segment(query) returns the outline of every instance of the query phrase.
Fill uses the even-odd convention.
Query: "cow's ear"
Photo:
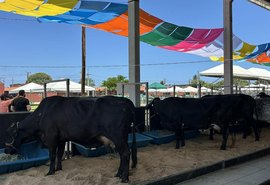
[[[161,101],[159,97],[153,99],[153,103],[155,103]]]
[[[14,127],[16,124],[14,121],[10,126],[10,127]]]

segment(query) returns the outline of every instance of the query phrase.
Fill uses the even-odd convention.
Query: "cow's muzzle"
[[[13,146],[13,143],[5,143],[6,149],[5,147],[4,153],[13,155],[13,154],[17,153],[17,149]]]

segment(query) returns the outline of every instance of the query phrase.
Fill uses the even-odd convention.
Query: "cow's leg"
[[[228,124],[224,124],[223,137],[222,144],[220,148],[222,150],[226,150],[226,146],[228,137]]]
[[[65,142],[61,142],[58,144],[57,151],[57,162],[56,171],[61,170],[62,170],[62,159],[64,152],[65,146]]]
[[[177,128],[175,133],[176,137],[176,149],[179,149],[180,147],[180,138],[181,140],[181,146],[185,146],[185,139],[184,130],[183,126],[184,126],[181,122],[179,128]]]
[[[118,146],[117,144],[116,147],[119,153],[120,157],[120,165],[118,171],[116,175],[116,177],[120,177],[122,179],[121,182],[123,183],[127,183],[129,180],[128,175],[129,177],[129,165],[130,153],[128,144],[126,142],[126,144]]]
[[[123,169],[122,171],[123,167],[123,162],[122,161],[121,154],[120,157],[120,164],[117,172],[115,176],[116,177],[117,177],[121,178],[122,176]],[[120,151],[119,153],[120,154]]]
[[[243,129],[243,134],[242,138],[245,139],[246,139],[247,136],[249,131],[249,126],[248,128],[249,124],[245,123],[244,122]]]
[[[256,142],[257,141],[259,141],[259,136],[260,138],[259,132],[260,132],[257,125],[258,122],[257,121],[253,121],[253,118],[251,122],[249,122],[253,125],[252,126],[254,133]]]
[[[180,147],[180,143],[181,131],[177,129],[175,133],[176,141],[176,147],[174,148],[179,149]]]
[[[248,120],[247,120],[249,124],[247,125],[252,126],[254,133],[256,142],[257,141],[259,141],[260,133],[260,128],[258,127],[259,123],[258,118],[257,111],[254,112],[246,116],[247,118],[248,116]],[[253,115],[255,115],[255,120],[253,116]]]
[[[49,151],[50,164],[49,173],[48,171],[47,175],[53,175],[55,172],[55,167],[56,151],[56,146],[57,145],[53,144],[51,146],[50,144]]]
[[[213,138],[214,132],[214,128],[212,128],[214,127],[210,128],[210,131],[209,140],[214,140],[214,136]]]
[[[184,129],[184,125],[181,125],[181,131],[180,129],[181,133],[181,145],[182,147],[185,146],[185,138]]]

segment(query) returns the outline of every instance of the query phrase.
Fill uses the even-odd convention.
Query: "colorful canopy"
[[[165,85],[155,82],[149,85],[149,89],[166,89],[167,87]]]
[[[82,25],[90,28],[94,28],[120,35],[124,36],[128,36],[128,8],[127,4],[86,0],[0,0],[0,10],[17,14],[36,17],[41,22],[52,22],[74,24]],[[171,50],[198,55],[204,57],[208,57],[214,61],[223,61],[224,46],[223,37],[223,28],[205,29],[192,28],[183,26],[179,26],[171,23],[166,22],[156,17],[155,17],[140,9],[140,40],[151,45]],[[255,63],[266,65],[270,65],[270,43],[257,45],[253,45],[243,41],[234,35],[233,38],[233,60],[244,60]]]

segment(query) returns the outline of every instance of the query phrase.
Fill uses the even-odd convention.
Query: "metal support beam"
[[[84,96],[85,94],[85,84],[86,68],[86,34],[85,30],[86,31],[84,26],[82,26],[82,38],[81,36],[82,42],[82,67],[81,71],[82,69],[81,74],[81,96]]]
[[[66,81],[66,97],[69,97],[70,95],[70,79],[62,79],[58,80],[55,80],[44,82],[44,98],[48,97],[47,96],[47,84],[50,83],[59,82]]]
[[[139,0],[129,0],[128,5],[128,25],[129,31],[128,35],[129,47],[129,83],[134,83],[134,85],[130,86],[129,91],[129,96],[132,101],[136,107],[140,106],[140,84],[139,86],[140,80],[140,50],[139,29]]]
[[[232,4],[233,0],[223,0],[223,6],[224,26],[224,94],[232,94],[233,92],[233,70],[232,51]]]

